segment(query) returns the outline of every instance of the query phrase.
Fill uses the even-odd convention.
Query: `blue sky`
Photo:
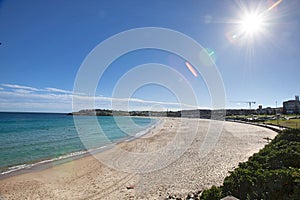
[[[280,1],[276,7],[271,8],[277,1],[238,1],[228,0],[202,1],[198,0],[182,1],[142,1],[138,0],[122,1],[37,1],[5,0],[0,2],[0,111],[70,112],[72,108],[72,91],[77,72],[86,57],[99,43],[116,34],[131,29],[145,27],[162,27],[178,31],[194,39],[205,48],[213,50],[215,63],[222,77],[226,94],[227,108],[248,108],[248,104],[237,104],[230,101],[257,101],[256,107],[260,104],[264,106],[275,106],[276,100],[280,106],[284,100],[291,99],[300,94],[300,66],[300,21],[300,0],[292,0]],[[176,55],[156,50],[147,49],[129,53],[121,57],[111,64],[100,81],[96,94],[96,106],[102,108],[109,108],[113,89],[120,78],[133,67],[146,63],[160,63],[168,65],[176,70],[189,81],[196,92],[199,103],[198,107],[205,108],[211,108],[211,99],[205,83],[201,77],[194,77],[185,65],[185,61]],[[179,109],[176,105],[176,98],[169,89],[153,85],[148,85],[137,90],[132,96],[131,109],[142,109],[162,107],[172,109]],[[241,35],[236,39],[232,36],[239,32],[239,22],[244,16],[246,11],[266,12],[261,30],[257,31],[250,36]]]

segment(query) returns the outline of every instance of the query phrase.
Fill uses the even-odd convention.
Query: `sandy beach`
[[[228,174],[228,171],[233,170],[240,162],[245,161],[254,153],[259,151],[267,142],[266,137],[274,138],[277,133],[268,129],[251,125],[228,122],[222,122],[214,121],[212,125],[210,120],[194,119],[164,118],[163,123],[150,131],[147,135],[132,141],[122,142],[115,147],[93,156],[88,156],[42,170],[18,175],[0,180],[0,199],[117,199],[163,199],[170,195],[185,195],[192,191],[199,191],[214,185],[220,185]],[[201,153],[200,147],[204,144],[205,138],[209,138],[207,131],[219,125],[223,127],[216,142],[208,141],[209,151],[205,154]]]

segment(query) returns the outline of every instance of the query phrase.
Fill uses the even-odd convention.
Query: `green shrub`
[[[205,190],[202,194],[201,196],[201,200],[218,200],[222,198],[223,197],[222,194],[222,189],[220,187],[212,186],[209,190]]]

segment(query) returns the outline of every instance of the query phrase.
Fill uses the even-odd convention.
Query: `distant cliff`
[[[128,112],[124,111],[115,111],[107,109],[85,109],[77,112],[68,113],[68,115],[72,115],[89,116],[148,116],[171,117],[181,117],[181,111],[175,111],[177,112],[169,111],[165,112],[153,111],[132,111]]]
[[[130,112],[122,111],[115,111],[107,109],[86,109],[71,113],[67,114],[69,115],[92,116],[143,116],[164,117],[175,117],[196,118],[203,118],[210,119],[212,115],[212,111],[207,109],[205,110],[198,110],[200,109],[195,110],[191,110],[173,111],[128,111]]]
[[[83,109],[85,110],[81,110],[77,112],[68,113],[68,115],[74,115],[91,116],[112,116],[113,111],[112,110],[104,109]]]

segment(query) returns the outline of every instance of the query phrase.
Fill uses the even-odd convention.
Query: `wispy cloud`
[[[75,94],[71,91],[57,88],[49,87],[42,89],[27,86],[8,84],[0,84],[5,87],[1,90],[0,88],[0,111],[7,110],[16,111],[20,109],[19,111],[47,111],[68,112],[72,112],[72,99],[77,101],[76,107],[77,108],[73,107],[74,111],[77,111],[81,109],[92,108],[92,107],[88,105],[95,105],[96,108],[114,109],[121,110],[145,110],[162,109],[160,108],[177,110],[180,109],[197,109],[197,106],[190,105],[183,102],[167,102],[159,101],[147,100],[136,98],[124,98],[100,96],[92,96],[80,94]]]
[[[79,105],[76,109],[80,110],[86,108],[82,106],[92,105],[94,101],[96,107],[102,105],[106,107],[109,107],[109,109],[120,110],[151,110],[152,108],[157,109],[155,108],[176,109],[174,110],[183,109],[198,109],[199,107],[195,105],[190,105],[183,102],[166,102],[160,101],[146,100],[135,98],[118,98],[112,97],[98,96],[94,96],[96,97],[91,96],[73,95],[74,98],[76,102],[77,103],[74,103]]]
[[[43,90],[32,87],[19,85],[13,84],[1,84],[2,86],[15,89],[21,89],[35,91],[43,91]]]
[[[30,91],[41,92],[50,92],[71,94],[74,92],[67,90],[57,88],[49,87],[48,87],[44,89],[41,89],[33,87],[26,86],[22,85],[12,84],[0,84],[3,86],[7,88],[14,89],[15,92],[24,93],[30,93]],[[2,88],[0,90],[4,90],[6,89]]]
[[[4,88],[0,87],[0,90],[4,90]]]
[[[46,88],[47,91],[54,92],[64,93],[68,94],[72,94],[73,92],[74,91],[70,91],[56,88]]]
[[[33,91],[32,90],[18,89],[13,89],[14,92],[19,93],[32,93]]]
[[[18,90],[13,90],[15,91],[0,91],[0,97],[3,98],[13,100],[35,100],[42,100],[42,99],[59,101],[62,100],[70,100],[72,99],[72,95],[63,94],[45,93],[36,93],[26,92]]]

